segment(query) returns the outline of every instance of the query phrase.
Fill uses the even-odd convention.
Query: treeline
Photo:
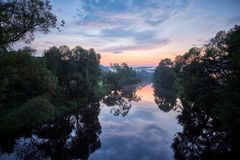
[[[93,101],[97,101],[98,95],[96,92],[100,73],[99,64],[100,57],[93,49],[87,50],[80,47],[76,47],[71,50],[65,46],[61,47],[53,47],[46,51],[43,57],[36,57],[32,56],[32,50],[27,48],[17,51],[10,51],[0,55],[0,73],[1,77],[0,82],[0,97],[1,101],[0,105],[1,115],[0,124],[6,124],[6,127],[14,127],[15,125],[26,126],[33,126],[45,121],[52,119],[58,115],[66,112]]]
[[[16,51],[6,51],[0,55],[0,116],[1,114],[0,123],[1,129],[5,129],[10,131],[26,127],[30,128],[46,121],[51,120],[65,113],[86,105],[100,100],[104,95],[111,94],[110,91],[120,89],[124,86],[131,85],[141,82],[134,70],[126,64],[120,65],[116,64],[112,66],[113,71],[105,72],[101,71],[99,67],[100,59],[100,55],[95,53],[94,49],[86,50],[80,47],[76,47],[70,50],[67,46],[62,46],[60,47],[52,47],[44,52],[43,57],[37,57],[33,56],[34,52],[31,48],[26,48]]]
[[[127,85],[133,85],[141,82],[141,80],[136,71],[131,67],[130,67],[125,63],[124,63],[120,65],[119,64],[115,64],[111,65],[111,67],[112,71],[102,72],[102,80],[103,84],[105,84],[109,86],[110,88],[115,90]]]
[[[240,26],[235,26],[235,27],[226,32],[227,31],[221,31],[217,33],[215,37],[211,39],[209,43],[200,48],[193,47],[185,54],[177,56],[173,62],[169,59],[165,59],[160,62],[154,73],[154,85],[156,89],[163,88],[177,91],[177,95],[182,103],[182,111],[178,118],[179,122],[183,127],[183,131],[177,134],[175,138],[172,146],[175,152],[175,159],[225,159],[236,156],[238,151],[240,150],[240,141],[239,137],[240,133],[240,56]]]

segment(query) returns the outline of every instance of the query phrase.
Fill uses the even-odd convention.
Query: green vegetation
[[[47,69],[43,58],[38,58],[31,56],[30,51],[25,49],[17,51],[12,51],[8,53],[4,54],[0,54],[0,77],[1,75],[0,84],[0,91],[1,107],[4,107],[6,105],[10,105],[11,102],[21,103],[25,101],[30,98],[40,95],[47,94],[52,94],[56,88],[57,80],[51,72]]]
[[[96,101],[98,97],[98,78],[100,73],[99,64],[100,56],[95,53],[93,49],[85,50],[79,46],[71,50],[64,46],[57,48],[53,47],[46,51],[44,57],[35,57],[31,55],[33,51],[28,48],[21,50],[8,52],[10,53],[0,54],[0,73],[1,77],[0,82],[1,113],[5,113],[1,117],[0,124],[11,121],[17,123],[21,122],[21,126],[31,126],[39,124],[54,117],[65,112],[76,108],[91,101]],[[19,115],[10,116],[12,120],[8,120],[9,114],[14,113]],[[21,121],[22,117],[26,118]]]
[[[12,43],[19,41],[27,42],[27,43],[31,42],[34,38],[34,32],[48,33],[50,30],[50,28],[56,28],[54,27],[60,28],[56,26],[57,20],[56,16],[52,13],[52,9],[49,0],[31,0],[27,1],[25,0],[21,1],[15,0],[8,1],[0,1],[0,23],[1,21],[0,30],[0,52],[4,52],[9,48]],[[64,23],[62,20],[61,27]]]
[[[138,77],[137,72],[127,65],[127,64],[124,63],[120,65],[118,64],[116,64],[112,65],[112,70],[114,71],[104,72],[103,73],[102,78],[103,84],[106,84],[110,86],[110,88],[115,89],[119,89],[124,86],[128,85],[132,85],[135,84],[140,83],[141,79]]]
[[[154,72],[153,78],[153,82],[155,86],[155,88],[164,88],[170,90],[175,90],[175,74],[173,68],[173,62],[169,59],[162,59],[159,64],[156,68]]]
[[[78,100],[84,97],[90,97],[91,99],[95,96],[93,94],[97,87],[98,80],[100,73],[99,65],[100,61],[100,55],[96,54],[93,49],[87,50],[80,47],[76,47],[71,50],[66,46],[62,46],[58,48],[57,47],[53,47],[46,51],[44,55],[46,62],[47,68],[57,77],[59,86],[58,91],[62,99],[73,100]]]
[[[71,50],[66,46],[57,47],[53,47],[46,51],[43,57],[34,57],[35,51],[28,47],[15,51],[11,49],[11,45],[15,42],[23,41],[27,43],[33,40],[35,32],[49,33],[50,28],[56,27],[57,20],[52,11],[49,1],[34,0],[28,1],[1,1],[0,4],[1,15],[0,36],[0,113],[0,123],[2,134],[14,130],[16,131],[20,129],[33,127],[67,112],[87,104],[91,101],[96,101],[99,97],[98,91],[103,95],[104,90],[98,85],[100,72],[99,67],[100,59],[100,55],[96,54],[93,49],[87,50],[80,47],[76,47]]]
[[[158,91],[159,86],[168,89],[173,89],[176,85],[177,94],[181,101],[183,106],[181,114],[178,117],[179,122],[183,127],[183,132],[177,134],[177,135],[172,146],[175,151],[175,159],[224,159],[227,157],[234,157],[240,149],[240,143],[239,139],[240,129],[240,110],[239,106],[240,100],[240,50],[239,46],[240,40],[240,26],[236,26],[227,32],[223,31],[218,32],[214,38],[207,44],[200,48],[191,48],[188,52],[181,56],[177,56],[174,62],[172,62],[168,59],[162,60],[156,70],[154,76],[154,84]]]

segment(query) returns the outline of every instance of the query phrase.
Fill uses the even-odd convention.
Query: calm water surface
[[[99,117],[102,128],[102,132],[100,136],[101,142],[101,148],[91,155],[89,159],[96,160],[100,159],[119,160],[148,160],[173,159],[173,151],[171,147],[175,133],[181,131],[181,126],[177,124],[176,115],[177,117],[178,112],[174,111],[167,112],[167,113],[160,110],[155,102],[154,103],[153,89],[150,84],[136,91],[136,95],[142,99],[137,102],[131,102],[131,108],[126,116],[114,116],[113,113],[111,115],[111,108],[101,103],[101,111]]]
[[[6,143],[2,142],[1,146],[7,150],[3,151],[0,159],[76,159],[105,160],[168,160],[173,159],[173,151],[171,145],[175,134],[183,129],[178,125],[176,117],[179,113],[173,110],[167,112],[161,111],[154,100],[153,89],[150,84],[141,88],[133,90],[117,91],[106,97],[100,103],[89,106],[77,113],[73,113],[43,125],[31,131],[31,133],[17,138],[11,141],[6,139]],[[9,145],[9,143],[14,142],[14,145]]]

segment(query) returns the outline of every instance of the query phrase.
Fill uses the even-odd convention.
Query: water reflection
[[[175,133],[181,130],[180,126],[177,123],[176,116],[178,113],[174,111],[170,111],[167,113],[162,112],[157,106],[154,101],[153,90],[150,84],[137,90],[134,94],[141,98],[141,101],[131,101],[132,108],[125,117],[120,116],[116,117],[109,114],[110,107],[106,106],[103,102],[100,116],[100,120],[102,127],[101,141],[102,143],[101,148],[91,155],[90,160],[99,160],[103,159],[110,160],[144,160],[148,159],[155,160],[169,160],[173,159],[173,152],[171,148],[172,141]]]
[[[211,113],[202,106],[205,102],[201,104],[187,101],[187,100],[181,97],[181,103],[182,104],[178,105],[176,92],[162,88],[156,87],[154,89],[154,100],[160,109],[164,112],[168,112],[172,110],[176,110],[180,107],[180,113],[177,118],[180,125],[182,125],[183,129],[182,131],[177,133],[172,144],[172,147],[174,151],[174,158],[180,160],[205,159],[203,160],[214,159],[227,159],[232,156],[230,156],[230,146],[229,141],[227,135],[224,131],[220,130],[220,124],[217,117],[213,117]]]
[[[138,95],[137,97],[136,91],[141,87],[136,85],[130,85],[132,86],[127,86],[123,88],[119,89],[121,90],[116,90],[112,91],[109,95],[105,96],[102,101],[106,106],[111,107],[110,113],[111,112],[114,116],[118,116],[120,115],[123,117],[127,115],[130,110],[132,106],[131,102],[133,101],[137,102],[141,100],[141,99]]]
[[[178,121],[183,127],[183,131],[178,133],[177,134],[172,145],[173,150],[174,148],[175,156],[174,154],[175,159],[185,160],[200,159],[206,160],[211,159],[227,159],[230,157],[227,136],[224,132],[219,129],[220,127],[216,117],[213,117],[196,104],[185,101],[187,100],[182,100],[183,108],[182,112],[178,117]]]
[[[117,91],[112,92],[101,101],[101,107],[99,102],[88,106],[82,107],[78,110],[33,129],[26,129],[20,132],[12,134],[5,134],[0,133],[0,146],[1,154],[0,159],[85,159],[98,160],[102,159],[111,160],[135,160],[133,159],[143,160],[147,159],[156,160],[160,159],[167,160],[173,159],[173,152],[171,148],[173,138],[175,133],[181,130],[180,126],[177,123],[176,116],[178,113],[174,111],[170,111],[167,113],[161,111],[154,102],[153,89],[150,85],[144,87],[130,86]],[[109,109],[115,116],[110,114]]]
[[[26,134],[18,139],[12,139],[15,143],[13,150],[10,152],[14,153],[16,159],[49,159],[47,158],[56,159],[88,159],[89,155],[98,149],[101,145],[100,141],[99,136],[101,132],[101,128],[98,117],[100,111],[99,107],[100,103],[96,103],[85,107],[80,110],[53,121],[42,125],[37,128],[32,130],[30,134]],[[1,143],[1,150],[3,154],[4,145]]]
[[[154,90],[154,95],[155,99],[154,100],[158,106],[159,108],[160,109],[165,112],[168,112],[176,107],[176,100],[177,98],[176,91],[169,90],[164,88],[159,88],[155,87]]]

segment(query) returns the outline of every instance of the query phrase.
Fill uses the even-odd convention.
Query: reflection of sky
[[[134,65],[154,65],[158,64],[161,58],[169,57],[174,58],[176,54],[182,54],[187,51],[190,47],[196,46],[200,46],[205,43],[219,31],[228,29],[235,24],[240,24],[240,0],[73,0],[69,1],[65,0],[51,0],[53,11],[59,20],[64,20],[66,23],[61,33],[54,31],[46,35],[37,34],[35,41],[31,45],[39,51],[42,51],[53,45],[59,46],[66,45],[73,47],[79,45],[85,48],[95,48],[98,53],[101,53],[102,57],[101,62],[106,65],[116,62],[120,63],[125,62]]]
[[[99,117],[102,128],[102,134],[100,135],[101,143],[101,148],[91,155],[90,158],[92,160],[102,159],[117,160],[146,160],[173,159],[173,152],[171,148],[172,140],[176,132],[181,130],[181,127],[177,123],[176,117],[177,113],[171,111],[167,113],[163,113],[156,105],[153,100],[153,91],[151,86],[146,86],[141,90],[137,92],[141,97],[142,101],[138,102],[132,102],[133,106],[127,116],[123,117],[122,116],[116,117],[109,113],[110,111],[109,107],[102,106],[102,110]]]

